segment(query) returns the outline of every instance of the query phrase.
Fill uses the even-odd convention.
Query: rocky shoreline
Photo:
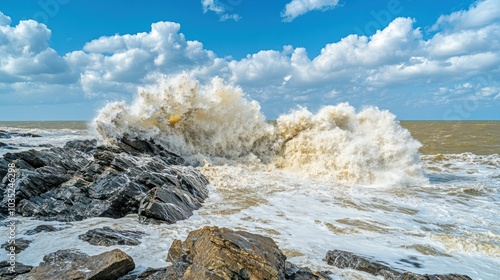
[[[124,138],[113,145],[99,145],[96,140],[81,140],[68,142],[63,148],[52,147],[42,150],[33,150],[5,154],[0,160],[0,201],[0,218],[4,220],[8,216],[7,200],[4,196],[7,182],[8,165],[14,163],[18,169],[15,194],[17,215],[41,220],[70,222],[95,217],[121,218],[129,214],[137,214],[141,223],[172,223],[189,218],[208,196],[208,181],[196,168],[187,165],[183,159],[151,141]],[[148,268],[137,273],[134,259],[118,248],[91,256],[74,249],[60,250],[46,255],[38,266],[33,267],[17,262],[15,272],[9,269],[11,265],[6,261],[0,262],[0,279],[119,279],[123,280],[142,279],[152,280],[161,279],[284,279],[307,280],[334,279],[331,271],[316,272],[306,267],[300,267],[287,261],[285,255],[271,238],[247,232],[212,226],[192,231],[184,241],[175,240],[166,254],[166,260],[172,264],[164,268]],[[388,279],[472,279],[465,275],[423,275],[395,269],[370,258],[339,250],[331,250],[323,259],[329,265],[343,269],[351,269]],[[140,245],[142,238],[147,238],[144,232],[114,229],[109,227],[103,227],[81,232],[78,238],[94,246]],[[24,232],[25,236],[53,232],[63,229],[48,225],[41,225]],[[15,252],[28,249],[30,240],[17,239]],[[9,132],[0,131],[0,138],[9,138]],[[8,250],[12,248],[7,244],[2,244]],[[148,264],[139,264],[144,268]]]

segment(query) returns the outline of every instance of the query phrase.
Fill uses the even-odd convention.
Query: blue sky
[[[90,120],[107,101],[122,100],[130,101],[140,87],[154,83],[161,76],[187,72],[203,83],[216,76],[241,87],[253,99],[259,101],[268,119],[273,119],[299,105],[315,110],[325,105],[347,102],[359,108],[370,105],[389,110],[402,119],[468,120],[479,119],[500,119],[500,0],[464,1],[430,1],[400,0],[367,1],[351,0],[286,0],[281,1],[247,0],[151,0],[145,1],[3,0],[0,4],[0,120]]]

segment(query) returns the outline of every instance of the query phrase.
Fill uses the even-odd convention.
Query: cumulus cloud
[[[455,30],[460,30],[472,28],[479,28],[498,21],[500,18],[500,6],[498,0],[481,0],[471,5],[468,10],[463,10],[453,13],[449,15],[443,15],[439,17],[439,18],[432,28],[433,30],[437,30],[441,27],[449,28]]]
[[[203,49],[203,45],[199,42],[186,40],[183,34],[179,32],[181,24],[170,22],[160,22],[152,24],[150,32],[133,34],[106,36],[87,43],[83,48],[84,52],[79,51],[69,54],[67,60],[81,67],[81,79],[83,88],[88,96],[96,96],[115,87],[119,90],[125,90],[121,87],[116,85],[126,84],[133,85],[140,85],[145,77],[152,72],[157,72],[169,74],[181,71],[202,65],[211,65],[216,58],[213,52]]]
[[[208,11],[214,12],[219,15],[221,21],[231,20],[238,21],[242,18],[238,14],[234,13],[228,13],[228,9],[229,10],[235,7],[233,7],[220,1],[216,0],[202,0],[201,3],[203,8],[203,12],[205,13],[210,12]],[[231,1],[234,2],[236,1]]]
[[[133,96],[138,87],[153,83],[159,76],[186,72],[202,81],[218,76],[241,86],[252,97],[262,102],[264,110],[273,117],[286,111],[295,104],[311,106],[339,101],[348,101],[366,104],[384,102],[399,104],[406,102],[421,106],[425,105],[448,104],[453,101],[474,99],[478,102],[499,102],[500,76],[500,17],[495,13],[490,13],[492,0],[485,0],[472,5],[469,9],[440,17],[430,38],[425,38],[415,20],[410,18],[397,18],[371,36],[349,35],[336,42],[327,43],[318,55],[310,56],[305,48],[286,46],[281,50],[262,50],[239,59],[217,57],[212,51],[205,49],[201,42],[187,39],[180,31],[180,24],[171,22],[152,23],[150,31],[140,33],[100,37],[86,44],[83,49],[60,56],[49,46],[51,32],[45,25],[29,20],[12,27],[9,16],[0,13],[0,103],[8,99],[2,99],[3,94],[11,92],[21,95],[30,92],[37,95],[47,92],[64,94],[63,87],[75,98],[113,99]],[[207,6],[217,10],[216,2],[206,1]],[[484,17],[482,21],[472,19],[480,15]]]
[[[32,20],[27,20],[21,21],[15,26],[11,26],[11,19],[0,12],[0,83],[22,82],[39,80],[54,83],[67,83],[72,79],[66,61],[56,53],[56,51],[49,47],[49,43],[51,32],[45,25]]]
[[[290,22],[297,17],[311,11],[316,10],[323,10],[323,11],[332,9],[338,5],[338,0],[293,0],[287,4],[286,4],[285,8],[281,15],[284,22]]]

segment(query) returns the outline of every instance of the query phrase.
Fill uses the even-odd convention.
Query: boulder
[[[382,264],[367,257],[362,257],[350,252],[339,250],[334,250],[332,251],[328,251],[324,259],[329,264],[341,268],[347,268],[362,271],[377,276],[381,276],[385,279],[393,280],[430,280],[434,279],[447,280],[471,280],[471,278],[466,275],[450,274],[435,274],[431,275],[427,274],[418,274],[392,268],[386,265]]]
[[[16,238],[14,244],[9,244],[9,242],[8,241],[1,245],[7,251],[12,251],[11,247],[12,248],[13,247],[16,254],[21,252],[27,248],[31,242],[31,240],[21,239],[23,238]]]
[[[118,279],[134,269],[135,265],[131,257],[126,254],[119,249],[115,249],[95,256],[89,256],[76,250],[63,250],[52,253],[44,257],[43,261],[39,266],[32,269],[29,273],[20,275],[15,278],[17,280],[42,279],[87,279],[91,280],[106,279]]]
[[[139,231],[119,230],[115,230],[108,227],[102,227],[104,228],[93,229],[86,232],[85,234],[79,235],[79,239],[83,240],[93,245],[100,246],[127,245],[139,245],[141,242],[138,240],[146,233]]]
[[[6,163],[14,163],[19,170],[16,182],[16,211],[21,215],[45,220],[74,221],[92,217],[104,217],[119,218],[131,214],[138,214],[141,221],[145,222],[158,221],[172,223],[190,216],[192,212],[200,207],[208,195],[208,180],[194,167],[181,165],[184,160],[150,141],[124,139],[115,146],[107,145],[99,146],[96,140],[69,141],[63,148],[52,148],[39,151],[32,150],[15,153],[6,153],[0,163],[0,175],[6,176]],[[5,183],[1,183],[0,188],[1,193],[0,216],[4,216],[7,212],[4,194]]]
[[[241,231],[233,231],[227,228],[205,227],[199,230],[191,231],[185,241],[175,240],[168,253],[167,260],[174,264],[167,271],[172,279],[180,279],[179,276],[185,279],[285,279],[285,256],[278,248],[274,241],[270,238]]]

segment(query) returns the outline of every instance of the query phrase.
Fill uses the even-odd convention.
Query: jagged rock
[[[20,238],[16,238],[14,244],[9,244],[9,242],[8,241],[1,245],[7,251],[12,251],[11,247],[15,248],[14,250],[16,254],[19,253],[27,248],[31,242],[32,241]]]
[[[11,280],[15,278],[18,275],[24,274],[30,272],[32,268],[32,266],[25,265],[21,263],[16,261],[14,264],[16,266],[12,267],[10,262],[6,261],[0,261],[0,279],[7,280]]]
[[[179,276],[185,279],[285,279],[285,256],[278,248],[271,238],[240,231],[233,231],[227,228],[205,227],[199,230],[192,231],[183,243],[179,240],[174,241],[168,253],[167,260],[175,264],[164,273],[169,275],[170,279],[180,279]]]
[[[32,150],[15,153],[6,153],[0,163],[0,175],[5,176],[7,163],[14,163],[19,170],[16,182],[16,210],[20,215],[34,217],[45,220],[72,221],[93,217],[105,217],[118,218],[130,214],[139,214],[141,221],[151,221],[160,220],[172,223],[190,216],[193,210],[198,209],[208,194],[207,188],[208,180],[194,167],[174,165],[184,163],[183,159],[165,150],[151,141],[124,139],[115,146],[98,146],[96,140],[70,141],[62,148],[52,148],[40,151]],[[0,184],[1,195],[0,216],[6,213],[4,193],[5,184]]]
[[[52,253],[46,256],[39,266],[34,268],[28,273],[16,277],[16,280],[43,279],[87,279],[91,280],[106,279],[118,279],[134,269],[135,265],[131,257],[126,254],[119,249],[115,249],[95,256],[89,256],[81,252],[73,250],[63,250]]]
[[[85,234],[79,235],[79,238],[93,245],[100,246],[125,245],[139,245],[141,242],[137,239],[140,239],[146,233],[139,231],[119,230],[115,230],[108,227],[104,227],[102,228],[89,230]]]
[[[341,268],[349,268],[365,272],[377,276],[382,276],[386,279],[393,280],[437,280],[471,280],[471,278],[466,275],[450,274],[442,275],[436,274],[432,275],[424,274],[417,274],[395,269],[388,266],[372,260],[368,258],[359,256],[350,252],[338,250],[331,251],[328,251],[324,259],[329,264]]]

